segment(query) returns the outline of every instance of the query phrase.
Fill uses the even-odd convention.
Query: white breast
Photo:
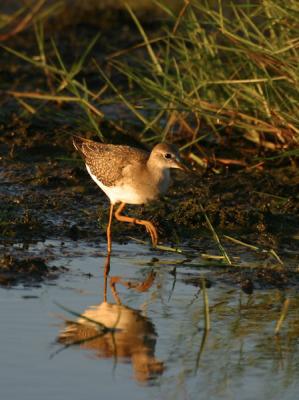
[[[119,202],[122,202],[130,204],[140,204],[144,203],[144,198],[140,196],[136,190],[129,185],[115,186],[110,187],[105,185],[97,179],[95,175],[91,173],[90,167],[86,164],[87,170],[91,177],[109,198],[111,203],[115,204]]]

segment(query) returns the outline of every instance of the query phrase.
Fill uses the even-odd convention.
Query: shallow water
[[[299,382],[298,334],[299,330],[298,295],[296,288],[283,291],[275,289],[257,290],[251,295],[244,294],[237,286],[218,280],[209,268],[198,268],[197,262],[183,262],[184,255],[154,251],[137,244],[115,245],[107,289],[107,302],[104,302],[104,283],[103,276],[105,260],[96,248],[83,244],[60,243],[55,241],[31,246],[27,252],[37,253],[46,245],[48,255],[54,256],[52,264],[65,266],[70,269],[56,281],[29,288],[21,286],[11,289],[0,289],[1,325],[0,333],[1,363],[1,399],[92,399],[96,398],[151,399],[293,399],[297,397]],[[74,323],[78,318],[66,309],[82,314],[87,318],[95,319],[117,330],[104,335],[88,320],[83,318],[80,325]],[[203,279],[206,283],[212,330],[205,332],[204,304],[202,285]],[[278,337],[274,332],[285,298],[291,299],[286,319]],[[110,285],[113,276],[116,286]],[[66,325],[65,320],[73,321]]]

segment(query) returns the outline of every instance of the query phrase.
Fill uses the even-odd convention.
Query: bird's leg
[[[122,202],[119,207],[115,212],[115,218],[119,221],[137,224],[145,226],[147,230],[151,237],[153,247],[156,247],[158,242],[158,235],[156,229],[153,224],[149,221],[130,217],[122,215],[121,214],[124,209],[126,204]]]
[[[107,252],[109,257],[110,257],[112,245],[111,236],[111,227],[113,215],[113,212],[114,206],[111,202],[110,207],[109,216],[109,220],[107,228]]]

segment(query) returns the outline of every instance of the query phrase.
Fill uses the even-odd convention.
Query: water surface
[[[186,256],[151,250],[144,246],[133,244],[115,246],[107,288],[107,297],[105,303],[103,274],[105,261],[97,248],[82,244],[78,246],[53,241],[31,246],[28,252],[37,253],[46,245],[48,253],[54,256],[53,264],[67,266],[70,270],[58,279],[35,287],[20,286],[9,289],[0,289],[1,325],[0,333],[1,353],[1,399],[92,399],[96,398],[149,399],[296,399],[299,388],[298,334],[299,330],[298,293],[296,288],[281,291],[276,289],[257,290],[251,295],[245,294],[237,285],[218,279],[211,269],[201,267],[194,261],[184,261]],[[202,285],[206,281],[212,330],[205,332],[204,304]],[[279,336],[273,334],[286,297],[292,300]],[[95,325],[85,318],[95,319],[116,330],[104,335]],[[79,322],[77,316],[62,308],[58,304],[84,316]]]

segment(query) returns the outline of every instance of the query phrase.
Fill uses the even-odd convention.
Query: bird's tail
[[[73,144],[75,148],[79,151],[84,158],[88,156],[92,153],[94,152],[98,152],[101,147],[106,145],[105,144],[97,142],[78,136],[73,136]]]
[[[85,140],[84,138],[77,136],[73,136],[72,141],[75,148],[77,150],[80,152],[82,152],[82,147]]]

